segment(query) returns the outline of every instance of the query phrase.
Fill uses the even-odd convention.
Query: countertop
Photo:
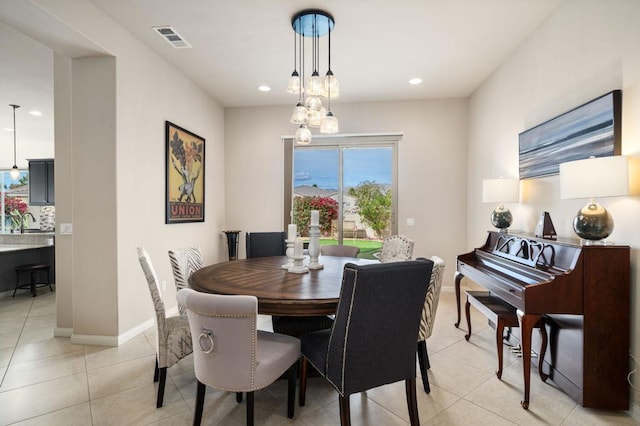
[[[0,253],[8,252],[12,252],[24,250],[38,249],[52,246],[54,244],[0,244]]]

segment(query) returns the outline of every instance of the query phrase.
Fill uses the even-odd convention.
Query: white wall
[[[202,248],[205,262],[213,263],[227,258],[224,243],[219,237],[224,225],[224,170],[223,109],[179,71],[166,63],[88,2],[67,2],[35,0],[52,19],[65,24],[112,55],[96,58],[73,58],[70,69],[61,66],[55,69],[68,75],[55,80],[64,96],[71,96],[74,108],[91,98],[90,111],[64,111],[60,119],[70,121],[73,129],[70,142],[61,149],[56,148],[56,157],[71,155],[72,160],[58,158],[74,170],[73,175],[56,173],[56,198],[71,203],[57,219],[74,223],[74,235],[66,238],[59,250],[66,250],[61,259],[67,262],[63,267],[72,269],[72,281],[57,284],[72,286],[72,292],[65,287],[57,297],[68,297],[73,292],[73,305],[61,303],[73,312],[73,332],[89,338],[98,336],[98,341],[116,343],[136,331],[138,326],[153,318],[153,310],[145,280],[137,259],[136,246],[146,246],[160,279],[168,284],[164,297],[168,310],[175,307],[175,291],[167,253],[168,249],[196,245]],[[206,138],[205,182],[206,198],[204,223],[164,225],[165,177],[165,119]],[[84,67],[95,67],[96,75],[116,88],[107,96],[95,96],[98,89],[82,78],[87,77]],[[74,90],[65,89],[63,82],[69,77]],[[69,323],[58,323],[59,328],[69,328]]]
[[[398,146],[398,231],[415,240],[414,256],[440,255],[447,262],[445,285],[452,285],[456,255],[466,250],[466,177],[467,101],[463,99],[439,100],[345,104],[332,105],[333,112],[339,118],[341,133],[379,133],[400,132],[404,134]],[[293,103],[291,107],[229,108],[225,110],[226,163],[231,166],[226,169],[226,215],[228,228],[244,230],[238,256],[245,257],[244,231],[284,230],[283,217],[283,145],[281,137],[294,134],[295,126],[288,121]],[[415,218],[416,226],[406,226],[406,218]]]
[[[494,206],[481,204],[481,179],[502,176],[518,177],[518,133],[614,89],[623,89],[622,154],[640,154],[640,2],[633,0],[567,0],[470,98],[468,176],[468,247],[481,245],[490,226],[488,217]],[[533,232],[540,211],[549,211],[559,236],[575,238],[570,222],[586,200],[560,200],[558,176],[522,181],[521,204],[512,206],[514,229]],[[640,213],[640,199],[636,196],[600,199],[612,213],[617,225],[609,240],[631,246],[632,275],[631,280],[632,322],[631,351],[637,357],[640,353],[638,322],[639,293],[640,235],[637,224]],[[640,401],[637,392],[633,399]]]

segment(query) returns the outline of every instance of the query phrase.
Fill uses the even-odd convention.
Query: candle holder
[[[308,273],[309,271],[309,267],[308,269],[305,265],[304,267],[304,262],[305,256],[294,256],[292,258],[294,266],[288,269],[288,272],[299,274]]]
[[[286,250],[287,262],[280,267],[283,269],[287,269],[287,270],[293,267],[294,267],[294,259],[293,261],[294,253],[294,241],[296,240],[288,239],[286,240],[285,240],[287,248]]]
[[[308,264],[308,268],[314,270],[321,269],[325,267],[318,262],[320,251],[319,237],[320,235],[319,224],[311,224],[309,233],[310,237],[309,245],[308,250],[310,258],[310,263]]]

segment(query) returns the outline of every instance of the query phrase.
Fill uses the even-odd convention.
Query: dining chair
[[[336,315],[332,329],[313,332],[301,337],[302,358],[299,403],[301,407],[305,405],[308,364],[311,364],[339,393],[340,425],[350,425],[349,396],[372,388],[404,380],[409,414],[411,425],[419,425],[416,391],[416,338],[433,265],[432,260],[416,260],[404,262],[357,265],[349,263],[344,266],[341,292]]]
[[[203,263],[201,251],[199,247],[192,247],[183,249],[169,250],[168,253],[176,287],[176,294],[181,288],[190,288],[188,281],[189,277],[195,272],[203,267]],[[178,308],[181,315],[187,313],[184,307],[178,303]]]
[[[379,257],[380,262],[393,262],[411,260],[414,246],[414,241],[403,235],[394,235],[384,239]]]
[[[246,232],[246,258],[254,258],[276,256],[284,256],[286,253],[286,241],[287,236],[286,232]]]
[[[199,425],[202,419],[206,386],[221,390],[239,393],[247,392],[247,406],[246,419],[247,425],[253,425],[254,415],[254,391],[267,387],[280,377],[283,373],[288,371],[288,395],[287,414],[289,419],[294,417],[296,375],[300,353],[300,340],[290,336],[258,330],[256,324],[258,303],[256,296],[222,295],[203,293],[187,288],[179,291],[177,296],[180,303],[186,307],[189,324],[194,341],[194,366],[197,383],[196,402],[193,425]]]
[[[348,257],[352,257],[356,258],[360,252],[360,248],[354,246],[344,245],[324,245],[320,246],[320,254],[324,256],[333,256]]]
[[[247,258],[252,258],[276,256],[284,256],[286,253],[286,242],[287,234],[284,232],[246,232],[246,248]],[[327,316],[291,317],[274,315],[272,318],[272,327],[274,332],[288,335],[298,337],[305,333],[317,330],[330,328],[332,325],[332,319]]]
[[[138,259],[146,278],[156,315],[155,320],[157,328],[156,360],[154,372],[154,382],[159,382],[156,408],[162,407],[166,380],[167,369],[175,364],[180,360],[192,353],[192,340],[186,315],[166,317],[165,308],[156,273],[148,254],[143,247],[138,247]]]
[[[433,267],[431,272],[429,288],[427,292],[420,322],[417,347],[417,353],[421,374],[424,389],[427,394],[430,393],[430,387],[426,370],[430,369],[430,364],[427,351],[426,341],[431,335],[433,330],[442,284],[445,265],[445,261],[437,256],[433,256],[429,259],[433,262]],[[416,260],[426,260],[423,257]]]

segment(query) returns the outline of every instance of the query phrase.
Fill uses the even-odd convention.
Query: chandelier
[[[331,111],[331,100],[339,97],[339,83],[331,69],[331,33],[335,25],[333,17],[325,11],[314,9],[308,9],[297,13],[292,19],[292,27],[294,31],[294,69],[288,83],[287,92],[298,95],[298,101],[292,113],[290,121],[299,126],[295,134],[294,142],[298,144],[309,144],[312,138],[310,128],[319,128],[322,134],[331,134],[339,132],[338,121]],[[324,77],[320,76],[318,69],[320,65],[320,38],[327,35],[328,69]],[[305,58],[305,37],[311,39],[311,72],[309,77],[304,81],[306,63]],[[327,100],[326,109],[322,102],[322,98]]]

